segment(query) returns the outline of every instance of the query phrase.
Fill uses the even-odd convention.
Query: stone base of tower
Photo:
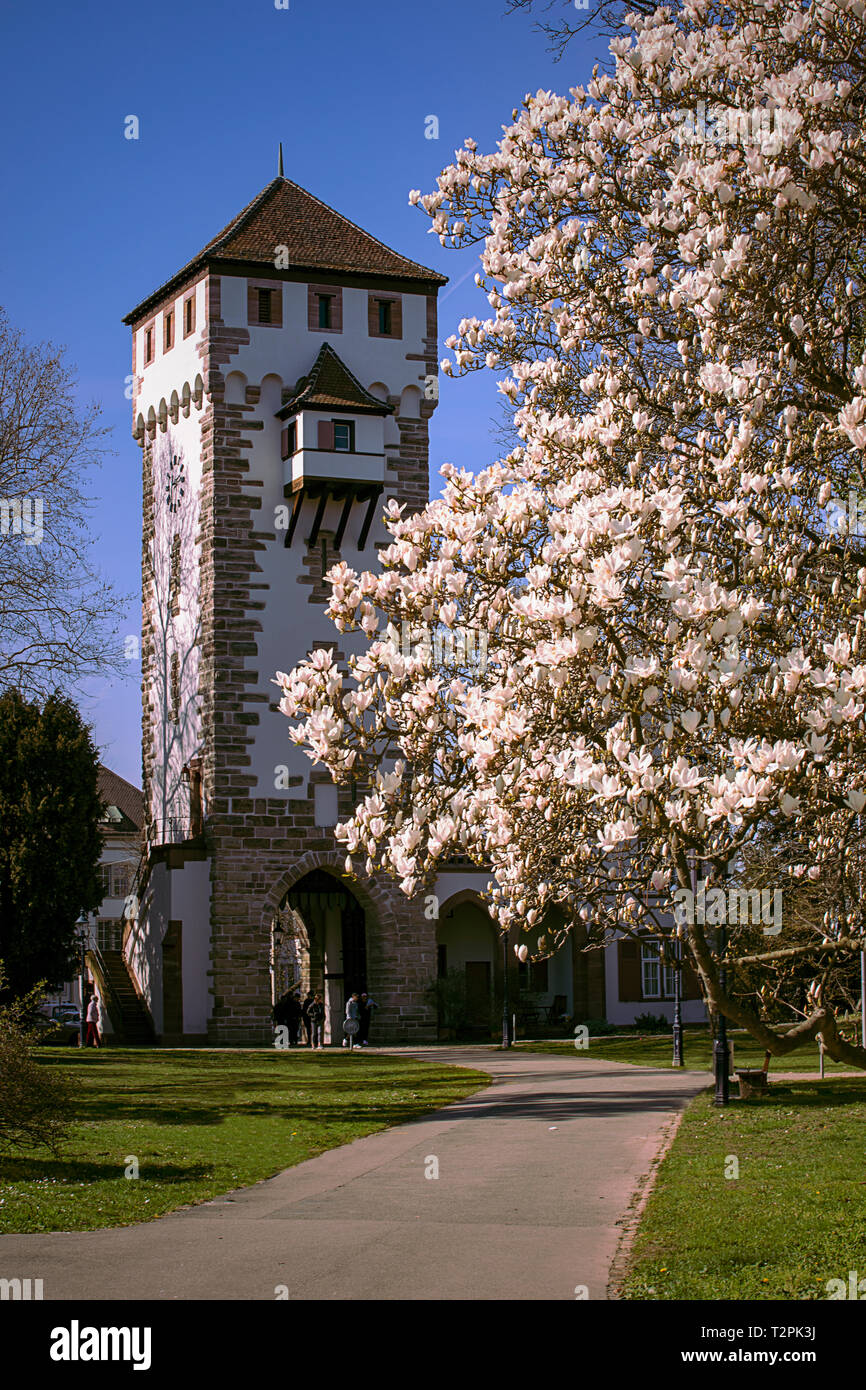
[[[370,1033],[370,1044],[431,1042],[437,1038],[436,1007],[427,993],[436,976],[436,922],[425,917],[423,897],[407,900],[394,881],[380,874],[357,879],[344,873],[345,855],[327,829],[310,835],[308,807],[300,802],[289,812],[284,804],[255,800],[243,816],[209,826],[213,852],[211,876],[210,971],[212,1002],[207,1039],[214,1046],[273,1046],[272,1002],[299,980],[304,988],[322,992],[326,1008],[325,1040],[332,1045],[341,1043],[347,997],[364,988],[377,1003]],[[291,935],[294,949],[284,957],[277,953]]]

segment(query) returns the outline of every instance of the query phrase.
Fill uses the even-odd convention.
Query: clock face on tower
[[[172,455],[170,461],[165,488],[166,504],[170,512],[177,513],[182,503],[185,491],[185,473],[178,455]]]

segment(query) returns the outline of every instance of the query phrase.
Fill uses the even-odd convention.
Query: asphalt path
[[[147,1223],[92,1232],[0,1236],[0,1277],[42,1278],[45,1300],[311,1299],[316,1300],[603,1300],[626,1211],[675,1117],[709,1079],[705,1074],[629,1066],[588,1057],[508,1052],[486,1047],[374,1050],[483,1070],[493,1076],[493,1085],[428,1116],[337,1148],[255,1185]]]

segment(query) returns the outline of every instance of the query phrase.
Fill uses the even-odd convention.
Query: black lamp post
[[[503,1005],[502,1028],[502,1045],[503,1049],[509,1048],[511,1043],[509,1021],[508,978],[508,949],[509,933],[507,929],[503,934]]]
[[[82,911],[76,922],[76,936],[79,946],[79,979],[80,1001],[80,1047],[85,1047],[86,1027],[85,987],[86,965],[86,951],[89,934],[89,924],[87,915]]]
[[[677,1067],[684,1067],[682,1019],[682,955],[681,928],[679,923],[674,924],[674,1000],[673,1039],[673,1053],[672,1066]]]
[[[719,1011],[717,1015],[717,1031],[713,1049],[715,1086],[714,1105],[718,1107],[727,1106],[729,1101],[729,1080],[730,1058],[726,1018],[723,1012]],[[723,923],[717,927],[717,946],[720,963],[719,982],[721,992],[726,993],[727,973],[723,964],[727,945],[727,926]]]

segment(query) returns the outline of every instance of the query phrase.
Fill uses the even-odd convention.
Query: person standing
[[[304,1031],[306,1035],[307,1045],[312,1047],[312,1031],[309,1011],[314,1001],[315,996],[311,989],[305,997],[302,1008],[302,1019]]]
[[[289,1040],[290,1047],[299,1043],[302,1011],[301,1003],[297,993],[293,992],[289,995],[288,1006],[288,1018]]]
[[[360,1007],[359,996],[356,991],[350,997],[346,1005],[346,1022],[360,1023]],[[353,1027],[347,1034],[343,1041],[343,1046],[353,1050],[355,1039],[358,1029]]]
[[[360,1015],[360,1026],[358,1039],[360,1046],[368,1046],[369,1032],[373,1013],[379,1006],[368,993],[362,992],[359,999]]]
[[[87,1006],[86,1015],[86,1034],[85,1045],[92,1045],[97,1048],[99,1047],[98,1018],[98,1004],[95,992],[91,997]]]
[[[321,994],[317,992],[308,1007],[307,1012],[311,1033],[311,1046],[313,1050],[323,1050],[323,1040],[325,1009]]]
[[[100,1046],[104,1044],[106,1033],[107,1013],[102,996],[96,995],[97,1009],[97,1031]]]

